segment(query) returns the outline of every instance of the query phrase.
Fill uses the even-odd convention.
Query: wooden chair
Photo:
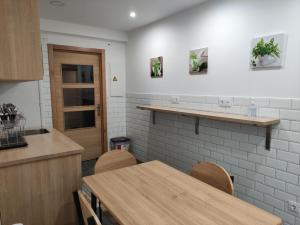
[[[80,225],[101,225],[101,223],[99,219],[91,207],[90,204],[84,195],[81,191],[77,191],[79,192],[74,192],[74,198],[76,206]]]
[[[130,166],[136,165],[137,163],[136,159],[132,154],[125,150],[113,150],[103,154],[98,160],[96,163],[95,168],[95,174],[117,169],[118,169]]]
[[[104,172],[112,170],[119,169],[126,167],[132,166],[137,164],[137,160],[136,159],[132,154],[125,150],[113,150],[103,154],[97,161],[95,165],[95,174]],[[100,204],[101,211],[105,213],[108,211],[104,204]],[[113,218],[110,218],[113,224],[117,224],[114,220]]]
[[[232,180],[230,176],[226,170],[222,167],[213,163],[205,162],[202,163],[194,165],[191,172],[191,176],[200,180],[212,186],[229,194],[233,195],[234,189]]]

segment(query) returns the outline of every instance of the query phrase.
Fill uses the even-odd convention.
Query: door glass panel
[[[65,125],[65,129],[67,130],[71,129],[84,128],[91,127],[95,127],[95,110],[89,110],[91,111],[86,111],[70,112],[66,112],[64,113]]]
[[[66,107],[71,106],[84,106],[93,105],[95,104],[94,95],[94,89],[92,88],[67,88],[63,89],[64,102],[64,106]]]
[[[93,71],[93,66],[89,65],[76,65],[62,64],[62,73],[63,83],[92,83],[94,82]]]

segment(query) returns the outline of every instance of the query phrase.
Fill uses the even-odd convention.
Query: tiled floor
[[[86,161],[82,162],[82,175],[83,177],[88,176],[94,174],[94,168],[96,161],[97,160],[88,160],[90,161]],[[113,224],[108,215],[103,214],[103,218],[102,225],[113,225]],[[82,191],[84,191],[89,197],[90,195],[90,191],[83,183],[82,187]]]
[[[94,167],[96,163],[96,160],[88,160],[90,161],[86,161],[82,162],[82,177],[88,176],[94,174]]]
[[[86,161],[82,162],[82,177],[89,176],[94,174],[94,168],[96,161],[97,160],[88,160],[90,161]],[[90,191],[88,187],[83,183],[82,184],[82,191],[88,195],[86,196],[90,196]]]

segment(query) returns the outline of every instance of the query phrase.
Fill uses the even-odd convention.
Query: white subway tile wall
[[[42,33],[41,36],[42,51],[43,57],[43,79],[42,81],[38,81],[40,85],[41,97],[41,103],[40,101],[42,112],[42,116],[41,114],[42,120],[42,126],[46,128],[51,128],[52,126],[52,112],[51,99],[50,80],[49,71],[48,56],[47,39],[47,35]]]
[[[233,97],[234,110],[225,109],[218,106],[218,96],[180,96],[180,104],[171,104],[171,96],[133,93],[127,93],[126,102],[126,129],[127,135],[132,141],[131,149],[139,160],[144,161],[157,159],[185,172],[189,172],[193,164],[203,161],[215,162],[225,167],[231,175],[235,176],[235,195],[242,199],[281,217],[286,225],[300,225],[300,216],[288,211],[287,200],[300,201],[300,132],[299,128],[300,116],[300,99],[264,98],[253,98],[259,107],[258,112],[260,116],[279,116],[281,120],[280,124],[273,127],[271,148],[270,152],[265,149],[265,128],[261,128],[252,126],[200,119],[199,136],[194,133],[195,118],[160,113],[156,114],[156,124],[152,125],[150,112],[136,109],[136,105],[147,104],[159,104],[169,106],[195,108],[212,111],[231,112],[244,115],[247,111],[247,106],[251,101],[251,97]]]
[[[107,116],[108,144],[111,137],[115,137],[122,136],[126,136],[126,116],[125,97],[110,97],[109,92],[110,94],[110,87],[109,83],[110,79],[107,72],[106,82],[107,80]],[[49,75],[48,54],[48,50],[47,46],[48,42],[47,35],[46,33],[42,33],[41,39],[43,55],[43,61],[44,77],[42,81],[40,81],[41,91],[42,118],[43,127],[50,128],[52,127],[52,111],[51,102],[50,79]]]

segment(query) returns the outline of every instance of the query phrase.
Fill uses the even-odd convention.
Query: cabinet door
[[[38,80],[42,79],[42,55],[41,51],[40,28],[39,21],[37,0],[1,0],[0,3],[0,74],[0,80]]]

